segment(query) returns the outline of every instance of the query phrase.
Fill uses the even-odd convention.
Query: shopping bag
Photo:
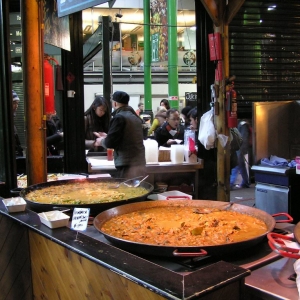
[[[198,138],[202,145],[208,150],[215,147],[216,133],[213,121],[214,112],[213,114],[213,107],[211,110],[203,114],[200,121],[200,125],[199,129]]]

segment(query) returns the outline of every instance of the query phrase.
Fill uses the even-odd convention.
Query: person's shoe
[[[250,188],[250,185],[248,184],[241,184],[240,187],[243,188]]]
[[[230,185],[230,189],[231,191],[239,189],[241,187],[238,185]]]

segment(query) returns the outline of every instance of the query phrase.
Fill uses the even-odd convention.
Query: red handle
[[[199,252],[189,252],[191,253],[187,252],[187,253],[182,252],[178,252],[177,248],[176,250],[173,251],[173,255],[177,257],[192,257],[207,256],[208,252],[203,249],[198,249],[201,251]]]
[[[170,196],[166,198],[166,200],[177,199],[185,199],[189,200],[190,198],[187,196]]]
[[[287,217],[287,220],[276,220],[277,223],[289,223],[293,222],[293,217],[291,216],[287,213],[275,213],[277,214],[273,214],[272,217],[280,216],[284,216]]]
[[[299,259],[300,257],[299,249],[291,248],[285,245],[285,244],[283,240],[291,241],[295,242],[295,238],[276,233],[267,233],[268,243],[271,249],[277,253],[285,257]]]

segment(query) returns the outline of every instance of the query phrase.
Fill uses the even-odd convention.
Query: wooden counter
[[[154,181],[155,174],[166,174],[189,173],[194,173],[194,198],[198,199],[199,170],[203,168],[203,160],[199,159],[198,163],[190,163],[174,164],[170,162],[160,162],[156,164],[146,164],[146,171],[149,175],[148,182],[154,185]],[[88,167],[88,173],[107,173],[116,171],[113,161],[108,161],[106,156],[95,156],[91,157],[87,157]]]
[[[241,299],[244,285],[244,277],[250,274],[250,271],[244,269],[226,262],[220,261],[192,272],[176,272],[133,254],[122,250],[93,237],[96,234],[100,235],[93,226],[88,227],[87,233],[78,233],[66,227],[52,230],[41,223],[36,213],[29,210],[21,213],[8,214],[1,200],[0,202],[0,286],[3,299],[48,299],[55,300],[62,299],[66,300],[99,299],[111,299],[118,300],[127,299],[136,300],[147,299],[151,300],[172,299]]]

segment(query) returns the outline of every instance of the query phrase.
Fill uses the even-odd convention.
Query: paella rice
[[[104,203],[130,199],[147,194],[147,190],[142,186],[134,188],[123,185],[116,189],[108,188],[112,185],[116,185],[118,182],[109,181],[109,182],[79,182],[75,182],[45,187],[31,191],[26,194],[26,199],[35,202],[45,204],[61,204],[66,205]]]
[[[261,220],[252,216],[234,211],[228,211],[216,209],[201,209],[193,207],[175,206],[171,207],[156,207],[133,212],[116,216],[105,222],[102,227],[101,231],[116,238],[144,244],[172,246],[197,246],[201,245],[205,246],[225,244],[251,239],[267,232],[267,225]]]

